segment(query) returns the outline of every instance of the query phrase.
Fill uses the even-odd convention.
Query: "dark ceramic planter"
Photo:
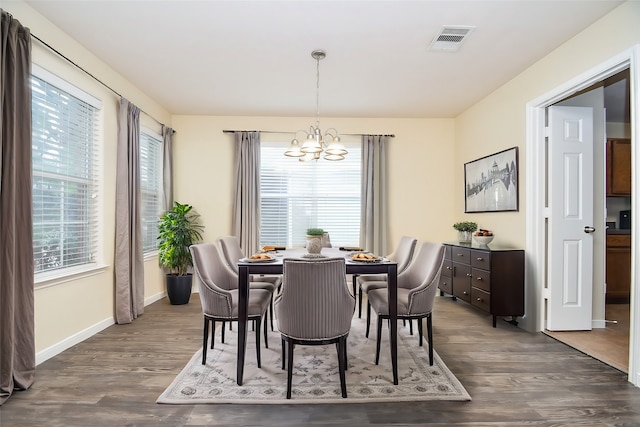
[[[171,304],[174,305],[178,305],[187,304],[190,299],[192,287],[192,274],[188,274],[184,276],[172,275],[167,274],[166,279],[167,295]]]

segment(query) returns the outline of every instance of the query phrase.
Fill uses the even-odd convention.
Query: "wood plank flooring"
[[[297,426],[308,425],[391,426],[605,426],[640,425],[640,390],[628,383],[625,374],[541,333],[531,334],[500,320],[496,329],[491,327],[491,319],[466,304],[438,296],[434,313],[434,344],[436,350],[473,397],[471,402],[437,402],[373,404],[297,405],[159,405],[154,402],[200,346],[202,321],[197,293],[188,305],[172,306],[164,299],[145,308],[145,313],[131,325],[115,325],[38,366],[36,383],[30,390],[18,392],[0,409],[0,427],[41,426]]]

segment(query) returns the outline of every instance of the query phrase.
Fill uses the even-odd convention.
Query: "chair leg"
[[[286,357],[285,348],[286,350],[285,342],[286,344],[284,337],[281,337],[281,342],[282,352],[281,350],[282,358],[282,364],[281,369],[284,370],[285,370],[285,363]]]
[[[345,375],[346,367],[346,337],[341,337],[337,343],[338,347],[339,374],[340,378],[342,397],[345,398],[347,397],[346,381],[346,373]]]
[[[362,288],[360,288],[358,294],[358,318],[361,318],[362,314],[362,298],[363,300],[362,293]]]
[[[365,337],[368,338],[369,336],[370,325],[371,307],[368,301],[367,303],[366,324],[366,330]]]
[[[274,331],[274,322],[273,305],[274,301],[273,294],[271,296],[269,311],[270,313],[270,317],[271,331]],[[265,335],[266,333],[266,328],[265,330]]]
[[[433,364],[433,341],[432,320],[432,312],[427,315],[427,335],[429,350],[429,358],[430,366],[434,365]]]
[[[287,379],[287,394],[286,398],[291,400],[292,386],[292,378],[293,362],[294,344],[292,340],[288,339],[287,342],[288,347],[287,356],[288,360],[287,361],[288,366]]]
[[[378,315],[377,326],[377,332],[376,349],[375,364],[378,365],[379,361],[380,348],[381,344],[382,319],[382,316]]]
[[[408,319],[409,325],[410,335],[413,335],[413,326],[412,319]]]
[[[423,332],[422,319],[417,319],[418,325],[419,342],[419,346],[422,347],[423,343]]]
[[[265,348],[269,349],[268,342],[268,327],[266,318],[265,318],[263,323],[264,323],[263,327],[264,329],[264,334]]]
[[[221,342],[224,343],[225,341],[225,321],[222,322],[221,335]],[[213,347],[213,339],[212,341],[212,349]],[[230,324],[233,322],[229,322]]]
[[[260,324],[261,318],[256,319],[258,320],[254,320],[254,329],[256,333],[256,347],[257,363],[257,367],[261,369],[261,364],[260,343]],[[266,318],[265,321],[266,323]]]
[[[204,316],[203,335],[203,348],[202,361],[202,365],[206,365],[207,344],[208,337],[209,321],[210,320],[205,317]]]

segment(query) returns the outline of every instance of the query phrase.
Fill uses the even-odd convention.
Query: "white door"
[[[547,330],[592,330],[592,297],[593,219],[593,109],[585,107],[561,107],[557,106],[548,108],[549,118],[548,158],[549,172],[548,192],[549,198],[548,256],[548,282],[549,290],[547,306]]]

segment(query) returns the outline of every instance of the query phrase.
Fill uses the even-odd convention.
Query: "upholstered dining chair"
[[[224,322],[238,321],[238,294],[237,283],[233,283],[228,273],[218,267],[224,264],[220,251],[215,243],[204,243],[190,246],[190,250],[193,260],[194,270],[198,279],[199,293],[204,317],[202,365],[206,364],[207,347],[209,324],[212,323],[211,342],[211,348],[214,348],[214,334],[216,321],[222,321],[222,339],[224,343]],[[261,368],[260,349],[260,325],[271,300],[272,292],[264,289],[250,289],[248,305],[248,319],[254,322],[256,337],[257,366]],[[268,349],[267,332],[267,323],[265,319],[264,328],[265,345]]]
[[[288,259],[283,260],[283,283],[282,290],[275,302],[275,308],[278,319],[278,324],[281,335],[283,351],[283,370],[285,358],[287,362],[287,399],[291,398],[294,345],[321,345],[336,344],[342,397],[347,398],[346,375],[347,356],[346,343],[355,307],[355,299],[349,291],[345,278],[346,272],[345,259],[341,257],[312,260]]]
[[[422,319],[427,318],[427,337],[429,348],[429,357],[430,365],[433,365],[432,312],[435,297],[445,254],[444,245],[437,243],[426,242],[422,243],[416,256],[405,273],[398,277],[397,304],[397,319],[418,319],[419,345],[422,346],[423,336]],[[388,304],[388,294],[387,289],[377,288],[369,290],[367,294],[367,314],[366,337],[369,333],[370,318],[372,308],[376,313],[378,318],[377,323],[377,337],[375,363],[377,366],[379,359],[382,325],[382,319],[389,319]]]
[[[223,236],[218,239],[218,242],[222,250],[225,259],[229,267],[233,271],[237,279],[238,273],[237,261],[246,256],[242,250],[238,236]],[[282,277],[278,275],[269,275],[265,276],[261,275],[252,275],[250,278],[250,287],[253,289],[265,289],[275,293],[279,288],[282,282]],[[270,316],[271,330],[274,331],[273,312],[273,296],[270,305]]]
[[[362,295],[367,293],[370,289],[387,288],[386,278],[386,274],[377,274],[373,275],[353,275],[353,286],[354,296],[356,293],[356,288],[358,288],[358,317],[361,318],[362,314]],[[399,276],[407,269],[412,260],[417,242],[416,238],[408,236],[402,236],[395,251],[385,257],[398,263],[397,272]]]

